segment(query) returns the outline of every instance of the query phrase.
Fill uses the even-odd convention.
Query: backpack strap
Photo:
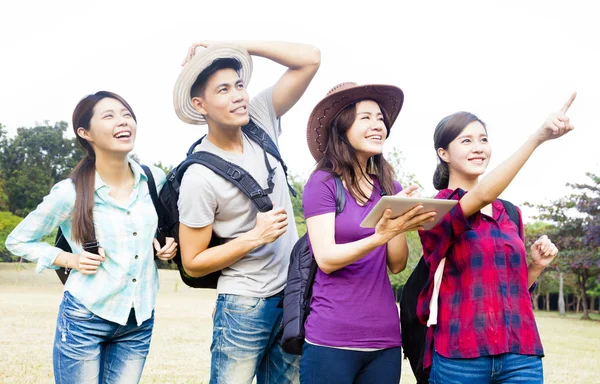
[[[285,176],[289,191],[294,197],[298,196],[296,192],[290,184],[288,178],[287,167],[281,156],[277,146],[273,141],[268,133],[258,126],[251,120],[250,120],[248,124],[242,127],[242,132],[247,135],[250,139],[260,145],[263,150],[270,154],[281,163]]]
[[[195,164],[200,164],[210,169],[217,174],[232,183],[244,193],[254,204],[260,212],[266,212],[273,209],[273,205],[271,200],[266,192],[254,178],[246,171],[242,168],[234,164],[223,159],[217,155],[204,151],[200,151],[191,154],[180,164],[175,173],[175,179],[169,182],[176,182],[175,187],[178,190],[185,172],[190,165]]]
[[[518,228],[519,236],[522,237],[523,235],[521,231],[521,219],[517,209],[515,205],[510,202],[506,200],[500,199],[498,199],[503,205],[509,217],[517,227]]]
[[[336,188],[336,216],[338,215],[344,210],[346,201],[346,196],[343,184],[341,179],[339,175],[335,174],[334,177]]]
[[[158,194],[154,177],[149,167],[145,165],[141,165],[142,168],[148,179],[148,186],[150,195],[157,214],[159,223],[158,226],[162,228],[163,224],[161,224],[163,218],[160,209]]]
[[[165,246],[166,235],[165,237],[166,228],[165,219],[163,214],[161,208],[155,181],[152,172],[149,167],[145,165],[141,165],[142,168],[148,179],[148,186],[150,195],[155,209],[157,214],[158,220],[157,240],[158,240],[161,246]]]

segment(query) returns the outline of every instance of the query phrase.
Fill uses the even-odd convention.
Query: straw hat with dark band
[[[389,85],[362,85],[360,86],[356,83],[349,82],[339,84],[330,90],[325,98],[319,102],[313,110],[308,121],[307,132],[307,139],[309,148],[313,157],[318,161],[322,158],[327,146],[331,121],[347,106],[362,100],[372,100],[378,103],[383,109],[389,122],[388,132],[390,131],[402,107],[404,96],[402,90],[397,87]]]
[[[173,101],[176,114],[183,121],[190,124],[202,125],[207,124],[206,120],[203,115],[196,110],[191,101],[191,88],[200,73],[213,63],[216,59],[227,58],[235,58],[241,63],[240,76],[246,87],[250,80],[253,66],[251,57],[245,49],[238,45],[228,43],[212,44],[206,48],[200,46],[196,48],[196,52],[194,56],[183,68],[176,82],[173,93]]]

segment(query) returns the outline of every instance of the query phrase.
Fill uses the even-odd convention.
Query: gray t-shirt
[[[182,180],[178,204],[180,215],[180,222],[192,228],[200,228],[212,224],[213,233],[227,241],[233,239],[254,228],[258,210],[238,188],[228,181],[202,165],[194,164],[188,168]],[[275,169],[274,190],[269,196],[275,207],[284,207],[288,216],[287,232],[274,242],[254,249],[240,260],[223,270],[218,282],[217,293],[222,293],[256,297],[268,297],[282,290],[286,282],[290,253],[298,238],[292,206],[282,165],[272,156],[268,155],[269,164]],[[267,187],[268,171],[265,164],[263,148],[243,135],[243,154],[235,154],[221,150],[205,138],[196,150],[211,152],[245,169],[263,188]],[[249,102],[249,113],[252,120],[269,134],[277,145],[280,132],[279,124],[272,102],[272,88],[267,88]]]

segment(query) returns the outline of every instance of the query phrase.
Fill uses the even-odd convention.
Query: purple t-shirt
[[[356,348],[388,348],[401,346],[399,316],[392,288],[387,273],[386,255],[387,245],[382,245],[355,262],[328,275],[318,269],[313,288],[310,313],[305,323],[306,339],[312,343],[326,346]],[[375,229],[359,227],[362,221],[380,199],[380,186],[378,180],[374,179],[375,188],[370,200],[361,207],[345,188],[346,204],[343,212],[335,218],[335,242],[340,244],[358,241],[373,234]],[[328,173],[323,171],[315,171],[308,180],[303,193],[303,205],[305,218],[335,212],[336,187],[334,178]],[[403,189],[398,182],[394,182],[396,193]]]

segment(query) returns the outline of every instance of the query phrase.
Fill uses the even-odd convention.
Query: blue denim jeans
[[[154,321],[154,315],[137,327],[133,308],[126,325],[123,326],[101,318],[92,313],[66,290],[59,310],[53,352],[53,359],[55,382],[59,384],[68,383],[120,383],[127,384],[139,382],[149,349]]]
[[[300,383],[305,384],[396,384],[400,382],[402,359],[401,347],[397,347],[374,351],[357,351],[313,345],[308,343],[304,343],[302,359],[300,365]]]
[[[437,384],[441,383],[448,384],[497,384],[501,383],[506,384],[520,383],[525,384],[543,384],[543,369],[541,357],[537,356],[508,353],[499,355],[467,359],[447,358],[442,356],[437,353],[434,353],[429,382],[431,384]]]
[[[275,384],[298,383],[299,377],[299,356],[288,354],[283,351],[280,345],[282,314],[282,308],[277,308],[282,296],[278,295],[267,298],[259,298],[224,294],[220,294],[217,299],[214,320],[213,337],[211,347],[211,371],[210,384],[250,384],[255,376],[258,384]]]

